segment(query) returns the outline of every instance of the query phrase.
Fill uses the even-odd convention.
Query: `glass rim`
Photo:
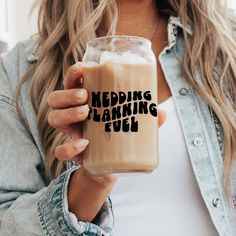
[[[148,39],[140,36],[124,35],[112,35],[114,36],[110,35],[112,36],[106,36],[98,37],[90,40],[85,44],[89,47],[93,47],[95,42],[98,41],[106,39],[113,39],[111,38],[118,39],[132,39],[136,40],[140,42],[144,42],[145,45],[149,45],[149,46],[151,45],[151,41]]]

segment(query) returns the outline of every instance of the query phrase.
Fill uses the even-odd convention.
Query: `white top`
[[[111,194],[115,220],[114,236],[119,236],[123,235],[130,236],[168,236],[172,235],[179,236],[214,236],[218,235],[214,227],[200,193],[190,162],[182,130],[174,104],[172,97],[158,106],[167,112],[167,120],[159,130],[159,145],[160,163],[158,168],[150,174],[130,175],[129,176],[119,177],[117,182]]]

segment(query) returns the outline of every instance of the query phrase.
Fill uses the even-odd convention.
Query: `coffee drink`
[[[89,95],[88,102],[90,109],[89,115],[83,126],[83,136],[91,142],[82,155],[85,159],[84,165],[91,173],[98,174],[102,173],[139,172],[149,172],[155,169],[158,163],[158,141],[157,104],[157,73],[155,60],[151,62],[133,53],[129,53],[125,52],[118,55],[113,52],[103,52],[100,57],[99,63],[92,62],[84,63],[84,69],[83,73],[84,81],[84,86],[88,91]]]

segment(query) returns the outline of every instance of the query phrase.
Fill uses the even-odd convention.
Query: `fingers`
[[[78,88],[82,83],[82,76],[83,70],[81,64],[81,62],[78,62],[70,67],[67,72],[63,82],[64,88],[65,89]]]
[[[158,113],[158,127],[160,128],[166,120],[166,112],[163,110],[159,110]]]
[[[56,147],[55,152],[55,156],[60,160],[71,160],[82,161],[78,159],[78,155],[84,151],[87,147],[89,143],[90,142],[86,139],[80,139],[78,140],[74,140],[63,144]]]
[[[71,107],[80,105],[85,104],[88,98],[88,94],[86,89],[72,89],[68,90],[59,90],[51,92],[48,97],[47,101],[49,106],[54,109],[59,109]]]
[[[58,110],[60,109],[52,110],[48,115],[48,121],[49,125],[57,129],[64,129],[69,128],[72,124],[77,123],[83,121],[87,118],[89,112],[89,108],[87,104],[85,105],[76,107],[65,109]]]

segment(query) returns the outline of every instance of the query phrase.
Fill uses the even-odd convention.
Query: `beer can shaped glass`
[[[88,104],[90,109],[88,118],[83,125],[83,137],[90,140],[90,142],[86,150],[82,154],[85,159],[84,166],[91,174],[119,173],[146,172],[152,172],[158,165],[158,135],[157,102],[157,72],[156,59],[151,47],[151,43],[148,39],[132,36],[112,36],[110,37],[101,37],[88,42],[83,60],[83,87],[88,90]]]

